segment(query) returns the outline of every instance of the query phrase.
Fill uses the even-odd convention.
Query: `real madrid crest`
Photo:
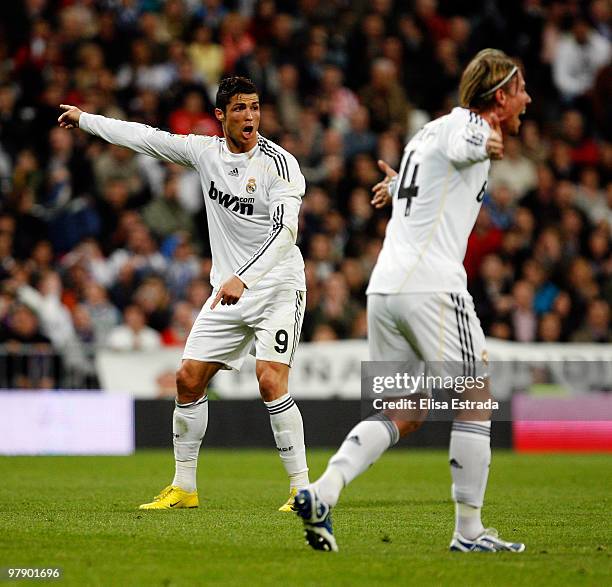
[[[256,184],[256,180],[254,177],[250,177],[252,178],[249,178],[247,183],[246,185],[246,189],[247,193],[252,194],[256,191],[257,187]]]

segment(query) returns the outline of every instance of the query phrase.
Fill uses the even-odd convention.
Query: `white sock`
[[[271,426],[278,452],[290,480],[290,488],[301,489],[309,484],[302,416],[292,397],[288,393],[271,402],[264,402],[269,412]]]
[[[452,495],[456,505],[456,522],[455,531],[469,539],[475,539],[484,529],[481,519],[481,513],[487,482],[491,457],[490,442],[490,421],[456,421],[453,424],[451,433],[449,457],[453,482],[452,487]]]
[[[332,457],[325,472],[313,485],[320,497],[332,507],[336,505],[343,487],[349,483],[378,460],[385,451],[399,440],[399,430],[393,422],[384,416],[380,415],[360,422],[351,430],[337,452]]]
[[[175,475],[172,485],[177,486],[188,492],[196,492],[196,474],[199,449],[207,428],[208,420],[208,397],[204,396],[195,402],[184,404],[175,403],[175,408],[173,418],[173,440],[175,459]]]

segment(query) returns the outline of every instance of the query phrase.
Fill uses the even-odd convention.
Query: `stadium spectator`
[[[170,306],[171,298],[164,279],[160,276],[153,275],[145,278],[134,293],[133,298],[134,303],[140,307],[145,314],[147,324],[159,332],[162,332],[169,324],[172,310]]]
[[[562,333],[562,322],[559,316],[553,312],[548,312],[541,317],[538,326],[538,335],[537,340],[541,342],[550,343],[557,343],[561,341]]]
[[[319,115],[328,122],[329,126],[342,132],[346,131],[349,125],[349,121],[358,108],[359,104],[358,99],[352,91],[343,85],[343,73],[340,66],[329,64],[324,67],[320,83],[320,94],[318,97],[318,105]]]
[[[372,130],[377,133],[392,129],[402,135],[406,132],[410,111],[408,102],[403,89],[397,81],[397,69],[393,62],[387,59],[379,58],[372,64],[369,83],[360,92],[360,98],[365,107],[369,110]]]
[[[147,227],[136,221],[127,237],[126,246],[113,252],[108,261],[109,266],[114,279],[116,279],[122,267],[128,263],[132,264],[139,278],[141,278],[153,273],[163,274],[167,265],[167,261],[159,251],[158,246]]]
[[[235,67],[238,61],[243,57],[250,54],[255,48],[254,40],[246,29],[246,24],[245,20],[241,14],[237,12],[229,12],[221,22],[219,38],[224,54],[224,71],[229,73],[235,71]]]
[[[143,90],[162,91],[174,81],[169,73],[161,65],[154,62],[154,48],[150,42],[143,38],[137,38],[131,42],[131,60],[120,67],[117,73],[116,80],[117,86],[119,90],[128,91],[132,91],[136,89]]]
[[[535,188],[537,184],[537,180],[536,165],[527,157],[522,153],[521,144],[517,137],[508,137],[504,146],[505,151],[503,160],[492,162],[489,185],[490,189],[494,189],[500,185],[504,185],[511,189],[515,199],[519,199],[526,195],[529,191]]]
[[[330,275],[325,281],[323,287],[323,293],[320,304],[319,322],[331,325],[336,333],[342,338],[347,338],[350,334],[353,322],[359,310],[358,306],[355,301],[351,300],[348,285],[344,276],[342,273],[337,272]]]
[[[184,232],[180,232],[169,239],[166,242],[170,259],[168,265],[165,275],[165,279],[169,290],[173,300],[185,299],[189,285],[200,275],[200,264],[193,250],[190,240],[190,235]]]
[[[100,193],[110,181],[120,180],[125,182],[130,197],[134,198],[140,194],[144,188],[142,177],[136,156],[131,151],[112,145],[104,149],[104,150],[95,160],[93,164],[97,188]]]
[[[562,125],[562,137],[570,147],[570,154],[573,164],[579,167],[587,165],[595,166],[599,160],[599,151],[598,146],[595,140],[585,134],[584,121],[583,115],[577,110],[568,110],[564,112],[561,123]]]
[[[79,341],[84,344],[93,347],[96,343],[94,327],[92,319],[87,307],[83,304],[76,304],[72,310],[72,322],[73,320],[76,335]]]
[[[50,339],[42,333],[36,313],[24,304],[16,303],[10,308],[6,318],[6,325],[0,328],[0,344],[4,346],[5,354],[3,358],[4,368],[5,387],[21,389],[52,389],[58,381],[60,375],[61,363],[58,355],[54,353]]]
[[[523,278],[533,287],[534,293],[533,308],[537,315],[542,315],[551,311],[554,302],[559,292],[559,288],[551,282],[547,271],[539,262],[533,259],[529,259],[522,265],[522,270]]]
[[[90,282],[85,286],[83,307],[89,314],[93,324],[94,338],[97,345],[104,345],[110,333],[120,322],[120,314],[116,307],[108,300],[108,294],[104,287],[94,282]]]
[[[567,103],[576,103],[576,99],[583,97],[592,87],[599,69],[606,64],[610,57],[610,42],[591,27],[586,17],[579,15],[573,20],[570,31],[559,39],[553,61],[553,77],[555,84],[563,99]]]
[[[164,239],[180,231],[185,231],[190,234],[194,234],[195,226],[192,217],[181,205],[179,198],[179,178],[175,175],[169,175],[164,182],[164,188],[162,196],[153,200],[142,211],[143,220],[157,238]]]
[[[211,28],[202,24],[194,30],[191,43],[188,47],[188,55],[192,63],[194,69],[202,78],[206,86],[209,95],[213,95],[213,90],[219,82],[223,71],[224,61],[223,50],[221,46],[213,41],[213,37]]]
[[[15,224],[14,219],[10,216],[0,216],[0,281],[3,282],[11,276],[16,266],[17,262],[13,256],[13,250],[14,230]]]
[[[163,345],[170,346],[184,346],[195,319],[194,313],[196,309],[187,302],[180,302],[175,304],[173,309],[172,318],[168,327],[161,333]]]
[[[182,105],[179,109],[173,111],[169,117],[169,122],[170,130],[177,134],[190,134],[219,135],[221,131],[218,123],[215,118],[208,114],[204,109],[205,105],[201,93],[194,91],[189,91],[184,97]]]
[[[62,304],[62,282],[57,272],[49,271],[39,276],[36,289],[27,284],[21,284],[17,290],[17,297],[19,301],[26,305],[36,313],[39,321],[41,331],[52,343],[56,349],[60,350],[73,343],[76,336],[69,310]]]
[[[480,319],[485,334],[490,334],[490,330],[501,309],[508,308],[508,297],[510,280],[507,269],[499,255],[495,254],[488,254],[484,258],[480,266],[478,277],[472,283],[472,295],[474,299],[475,309]]]
[[[587,216],[592,224],[596,224],[605,219],[608,213],[608,208],[604,194],[600,187],[600,176],[596,168],[588,166],[582,169],[576,193],[572,203]]]
[[[301,122],[302,104],[302,100],[299,93],[299,73],[297,67],[291,63],[283,63],[278,68],[278,89],[276,99],[276,103],[280,122],[284,128],[296,131],[299,127]]]
[[[488,254],[497,252],[501,246],[503,238],[503,234],[502,230],[494,225],[487,207],[482,207],[478,217],[473,231],[469,238],[467,252],[464,262],[469,282],[476,277],[483,258]]]
[[[573,312],[572,311],[572,300],[567,291],[560,291],[553,303],[553,312],[558,315],[561,320],[562,330],[561,338],[564,342],[568,341],[570,333],[575,332],[582,321],[582,317]]]
[[[370,117],[368,109],[364,105],[359,105],[351,112],[349,124],[349,128],[345,130],[344,141],[344,154],[347,160],[351,160],[356,155],[362,153],[373,154],[377,143],[377,137],[375,133],[370,130]]]
[[[542,136],[538,124],[533,120],[526,120],[523,124],[521,130],[521,135],[522,151],[526,157],[536,165],[544,164],[548,157],[549,153],[549,146],[547,140]]]
[[[594,299],[589,304],[587,311],[587,315],[583,325],[578,331],[573,334],[571,338],[573,342],[609,343],[612,342],[612,329],[610,323],[610,306],[604,299]]]
[[[110,331],[106,344],[111,349],[117,351],[148,351],[160,348],[161,344],[161,336],[157,331],[147,326],[146,321],[145,314],[141,308],[135,305],[131,305],[126,307],[123,313],[124,319],[124,323],[117,326]]]
[[[504,183],[500,183],[490,190],[488,197],[485,197],[484,205],[494,228],[506,231],[514,225],[515,203],[517,200],[516,192],[509,186]]]
[[[273,56],[271,48],[264,43],[263,45],[255,45],[253,51],[245,54],[237,61],[235,69],[236,74],[251,79],[261,90],[261,94],[263,102],[270,102],[278,93],[278,69],[273,60]]]
[[[533,286],[528,282],[523,280],[515,283],[512,289],[513,307],[511,311],[512,328],[516,339],[521,342],[532,342],[536,339],[537,318],[533,308],[534,298],[534,293]]]

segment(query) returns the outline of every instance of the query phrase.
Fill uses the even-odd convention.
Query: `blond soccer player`
[[[485,191],[491,159],[502,159],[504,152],[503,135],[518,135],[522,115],[530,101],[520,67],[500,50],[486,49],[477,54],[463,72],[459,87],[460,107],[426,125],[406,146],[398,174],[384,162],[378,163],[387,178],[374,187],[373,206],[380,207],[392,202],[392,213],[383,245],[368,286],[368,340],[371,361],[422,361],[458,364],[468,373],[485,372],[486,354],[485,338],[468,291],[463,261],[469,236],[478,215]],[[330,515],[344,487],[378,460],[382,454],[402,437],[419,428],[428,412],[424,410],[384,412],[360,422],[352,429],[320,478],[296,495],[296,509],[303,522],[307,541],[315,550],[337,551]],[[502,541],[493,529],[484,527],[481,517],[490,461],[491,411],[476,404],[475,408],[458,410],[452,426],[449,459],[452,478],[452,495],[455,502],[455,529],[450,545],[451,551],[523,552],[525,544]],[[470,389],[463,393],[463,399],[477,401],[484,406],[490,398],[487,378],[485,389]]]

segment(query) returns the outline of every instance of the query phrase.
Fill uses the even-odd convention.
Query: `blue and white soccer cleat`
[[[460,534],[455,532],[452,540],[450,544],[450,550],[458,552],[500,552],[505,551],[519,553],[525,551],[525,544],[508,542],[504,541],[499,538],[497,530],[493,528],[488,528],[479,536],[473,540],[466,539]]]
[[[299,491],[295,498],[294,507],[298,516],[302,518],[306,543],[316,550],[329,551],[338,552],[338,547],[333,532],[330,506],[319,498],[314,489],[310,488],[306,488]]]

